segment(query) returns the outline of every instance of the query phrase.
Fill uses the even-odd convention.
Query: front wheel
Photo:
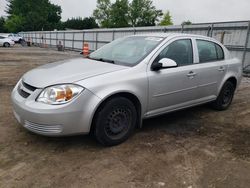
[[[98,110],[96,115],[95,118],[95,125],[94,123],[95,128],[94,130],[96,139],[102,144],[106,146],[112,146],[117,145],[127,140],[135,128],[137,116],[136,113],[136,109],[134,105],[131,101],[127,99],[122,97],[117,97],[119,98],[114,98],[106,102],[101,109]]]
[[[6,47],[10,47],[10,44],[6,42],[5,42],[3,46]]]
[[[229,81],[226,81],[221,90],[219,95],[216,100],[216,101],[213,102],[212,105],[215,109],[219,110],[223,111],[221,110],[226,110],[230,105],[233,99],[235,90],[235,87],[233,83]]]

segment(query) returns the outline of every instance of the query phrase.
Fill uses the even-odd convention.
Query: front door
[[[154,61],[155,62],[159,62],[163,58],[168,58],[173,60],[177,63],[178,67],[166,69],[162,69],[157,71],[148,70],[149,88],[148,111],[147,115],[148,117],[152,116],[177,109],[187,106],[197,99],[197,95],[198,77],[197,73],[198,65],[193,64],[193,56],[192,39],[178,39],[169,44],[168,46],[163,49]]]

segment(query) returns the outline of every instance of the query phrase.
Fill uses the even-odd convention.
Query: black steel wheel
[[[225,110],[231,105],[234,95],[235,90],[235,86],[232,82],[228,81],[223,85],[223,86],[218,97],[217,96],[216,102],[215,100],[212,104],[215,109],[220,110]]]
[[[129,100],[125,98],[121,97],[117,98],[114,98],[108,101],[103,105],[101,109],[99,109],[95,117],[95,136],[98,141],[102,144],[107,146],[111,146],[119,144],[127,140],[135,128],[137,115],[136,114],[136,110],[134,104]]]

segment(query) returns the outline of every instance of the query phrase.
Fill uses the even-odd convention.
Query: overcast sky
[[[227,21],[246,20],[250,20],[250,0],[153,0],[154,5],[159,9],[165,11],[169,10],[173,18],[174,24],[179,24],[184,21],[189,20],[194,23],[211,22]],[[60,5],[62,8],[62,19],[65,20],[72,17],[84,17],[91,16],[94,9],[96,5],[96,0],[50,0],[52,3]],[[6,0],[0,0],[0,15],[4,15],[4,10],[6,6]]]

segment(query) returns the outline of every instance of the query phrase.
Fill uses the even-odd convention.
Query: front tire
[[[6,47],[10,47],[10,44],[7,42],[5,42],[3,46]]]
[[[235,86],[232,82],[228,81],[226,81],[222,88],[218,97],[217,97],[216,101],[213,102],[212,105],[214,109],[222,111],[222,110],[226,110],[231,104],[233,99],[235,90]]]
[[[127,140],[134,130],[136,123],[137,116],[136,109],[134,105],[131,101],[126,98],[122,97],[118,97],[110,100],[105,103],[97,112],[96,117],[95,115],[94,126],[95,126],[94,131],[96,139],[102,144],[106,146],[112,146],[117,145]]]

